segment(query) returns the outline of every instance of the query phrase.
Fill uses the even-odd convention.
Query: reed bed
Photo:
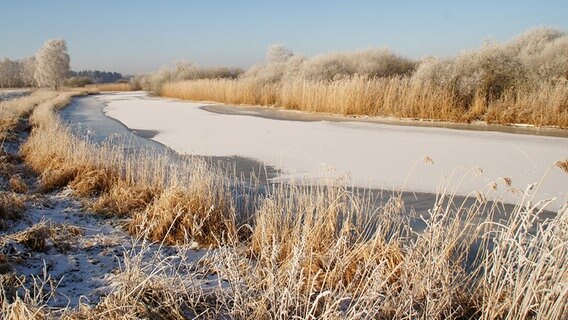
[[[478,95],[470,102],[465,103],[456,95],[451,87],[424,86],[415,84],[410,77],[396,77],[369,79],[362,76],[333,81],[315,81],[298,79],[276,83],[260,84],[254,80],[240,79],[208,79],[166,83],[160,92],[163,96],[188,100],[211,101],[237,105],[277,106],[287,109],[343,115],[370,116],[423,119],[459,122],[484,121],[488,123],[509,124],[523,123],[538,126],[554,126],[568,129],[568,81],[541,83],[533,89],[505,91],[499,98],[489,99],[482,95]]]
[[[53,100],[39,105],[30,118],[30,122],[33,127],[32,133],[22,148],[22,154],[27,164],[39,175],[40,189],[45,193],[64,187],[69,186],[77,196],[89,199],[88,207],[100,213],[114,215],[133,216],[129,229],[137,234],[142,232],[154,241],[167,240],[169,244],[182,240],[185,235],[190,241],[197,240],[203,245],[212,244],[225,235],[235,233],[235,226],[231,224],[234,211],[228,183],[221,172],[207,168],[203,160],[197,159],[173,157],[166,154],[158,154],[142,150],[134,154],[127,154],[120,148],[121,142],[111,141],[98,145],[72,133],[70,129],[64,125],[55,112],[69,101],[71,94],[64,93],[59,95]]]

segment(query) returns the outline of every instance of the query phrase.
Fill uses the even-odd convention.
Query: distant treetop
[[[111,72],[95,70],[84,70],[80,71],[71,71],[69,76],[76,77],[85,77],[90,79],[94,83],[113,83],[120,80],[124,78],[122,74],[117,72]]]

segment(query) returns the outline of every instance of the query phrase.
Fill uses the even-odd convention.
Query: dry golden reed
[[[540,126],[557,126],[561,128],[568,128],[568,82],[542,83],[536,89],[516,90],[504,93],[500,98],[489,100],[482,96],[476,96],[471,105],[465,104],[454,94],[451,88],[415,85],[409,77],[399,77],[368,79],[361,76],[334,81],[291,80],[279,83],[268,83],[264,84],[245,79],[214,79],[185,81],[165,84],[161,92],[162,96],[189,100],[218,102],[238,105],[242,104],[251,105],[276,106],[288,109],[344,115],[375,116],[462,122],[481,120],[489,123],[510,124],[522,123]]]
[[[28,191],[28,187],[26,183],[21,177],[20,175],[14,175],[10,178],[9,183],[10,189],[12,192],[21,193],[27,193]]]
[[[568,173],[568,159],[563,159],[565,160],[560,160],[555,163],[555,166],[559,168],[565,172]]]

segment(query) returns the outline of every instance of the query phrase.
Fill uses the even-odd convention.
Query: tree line
[[[92,83],[109,83],[118,81],[123,79],[123,75],[116,72],[109,72],[94,70],[87,70],[75,72],[70,70],[70,57],[67,51],[67,45],[65,39],[53,39],[45,42],[43,46],[33,56],[18,60],[12,60],[5,57],[0,60],[0,88],[29,87],[48,87],[56,89],[62,86],[68,86],[72,87],[81,86]]]
[[[113,83],[118,81],[124,79],[124,77],[121,73],[115,72],[111,72],[95,70],[83,70],[81,71],[71,71],[70,74],[71,77],[76,77],[87,78],[93,83]]]

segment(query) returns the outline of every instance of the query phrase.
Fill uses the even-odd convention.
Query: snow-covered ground
[[[557,198],[548,209],[558,209],[567,201],[568,175],[552,165],[558,160],[568,158],[568,138],[522,135],[506,133],[417,127],[347,121],[315,121],[307,122],[272,119],[250,115],[219,114],[200,109],[206,104],[175,101],[149,97],[143,92],[132,93],[102,94],[97,98],[107,104],[105,111],[107,115],[120,121],[132,129],[155,130],[159,132],[153,139],[168,146],[181,153],[214,156],[238,156],[256,159],[285,171],[278,179],[303,178],[316,181],[330,169],[338,175],[349,174],[355,186],[434,193],[447,183],[450,192],[466,195],[479,190],[486,191],[493,182],[498,181],[500,189],[491,193],[492,198],[501,196],[508,202],[516,202],[517,195],[506,191],[502,177],[512,178],[512,187],[523,190],[530,184],[540,182],[536,199]],[[428,164],[420,160],[426,155],[435,163]]]
[[[208,250],[179,250],[179,247],[145,243],[134,238],[120,227],[125,222],[117,218],[98,216],[84,209],[80,201],[72,197],[71,189],[67,188],[59,192],[45,195],[36,195],[36,200],[28,203],[24,218],[13,222],[8,229],[0,232],[0,253],[9,254],[16,274],[26,276],[29,282],[33,282],[32,277],[39,283],[44,282],[55,287],[54,295],[48,299],[47,304],[52,307],[76,307],[79,302],[94,305],[103,297],[113,291],[115,275],[124,269],[125,259],[136,257],[145,261],[151,261],[165,257],[177,256],[179,261],[183,254],[183,263],[195,263],[206,254]],[[19,232],[23,232],[43,224],[58,231],[56,235],[49,237],[43,250],[33,249],[13,239]],[[217,282],[217,277],[207,276],[199,282],[205,288]],[[65,229],[58,230],[57,228],[71,228],[75,233],[66,234]]]
[[[26,95],[30,93],[30,89],[0,89],[0,102],[9,100],[20,97]]]

